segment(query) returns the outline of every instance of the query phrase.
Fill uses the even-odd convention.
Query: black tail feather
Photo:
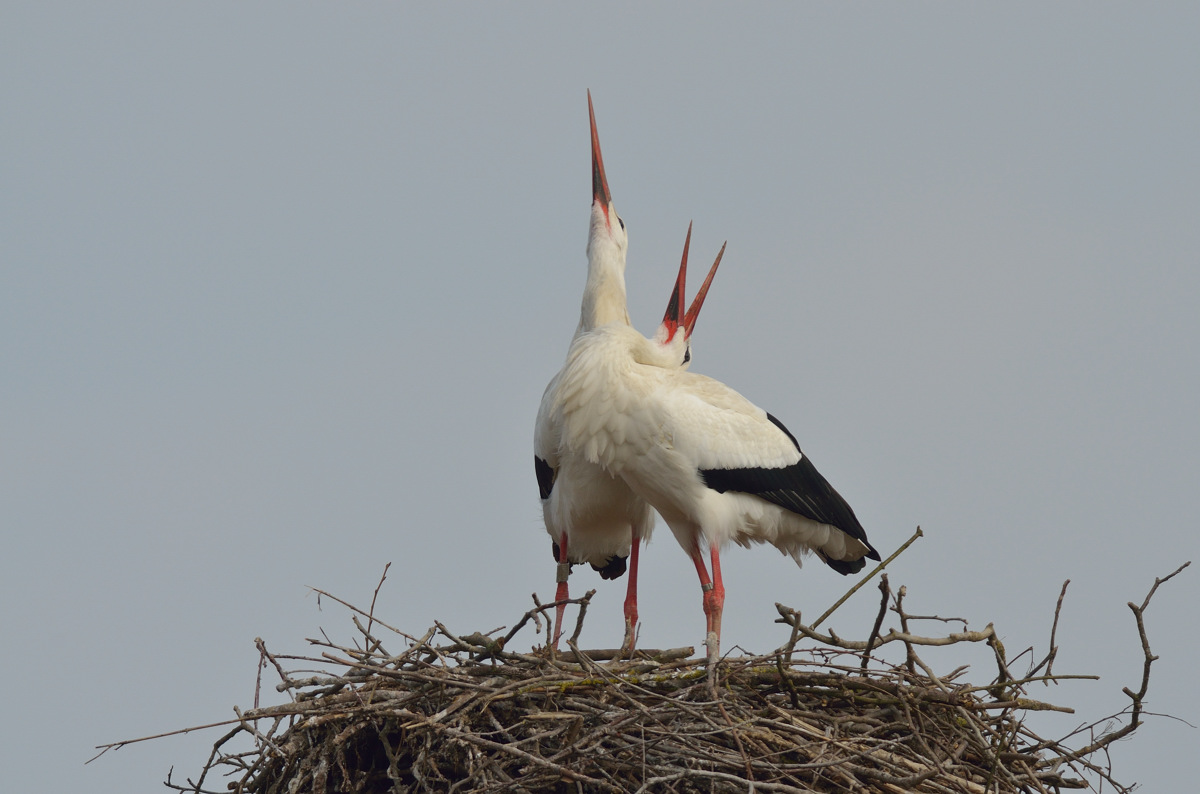
[[[601,565],[592,564],[593,568],[600,573],[601,577],[606,580],[614,580],[624,575],[627,568],[627,557],[622,557],[614,555]],[[555,561],[559,561],[560,549],[559,544],[552,540],[552,554]],[[570,562],[569,564],[573,567],[578,563]]]
[[[602,578],[606,580],[613,580],[618,578],[625,574],[627,567],[627,557],[614,556],[607,559],[606,563],[600,566],[593,564],[592,567],[599,572]]]

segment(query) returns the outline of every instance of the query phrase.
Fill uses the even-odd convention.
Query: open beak
[[[600,201],[607,216],[611,198],[605,173],[595,120],[590,90],[588,90],[588,98],[592,153],[593,189],[593,201]]]
[[[681,317],[686,296],[686,272],[692,226],[690,222],[678,275],[662,324],[666,329],[668,342],[672,340],[679,327],[684,327],[685,338],[689,338],[692,334],[700,311],[726,248],[726,243],[722,246],[702,285],[685,314]]]
[[[690,221],[682,256],[681,263],[674,288],[672,292],[662,324],[666,328],[668,342],[672,340],[677,330],[683,323],[685,318],[681,316],[686,298],[686,272],[692,227],[692,223]]]
[[[693,299],[684,319],[684,325],[686,337],[691,338],[698,316],[718,267],[723,257],[727,243],[726,241],[722,246],[701,287]]]

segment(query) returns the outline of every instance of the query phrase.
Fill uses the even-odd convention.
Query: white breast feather
[[[543,396],[535,425],[535,453],[549,464],[556,474],[551,497],[543,502],[543,516],[547,532],[556,543],[564,530],[570,535],[569,553],[572,561],[603,565],[613,556],[629,556],[631,534],[648,541],[654,525],[654,515],[650,507],[633,493],[624,482],[565,442],[564,423],[567,416],[582,417],[586,420],[584,429],[575,428],[577,435],[588,439],[595,449],[611,447],[610,434],[602,425],[589,432],[587,423],[592,421],[585,397],[595,389],[591,379],[578,377],[583,371],[576,371],[573,378],[565,367],[549,384]]]
[[[651,434],[641,425],[645,413],[637,397],[636,385],[623,375],[630,362],[613,355],[615,337],[595,332],[580,335],[572,345],[558,388],[556,401],[561,417],[563,432],[560,447],[582,455],[587,461],[612,468],[618,456],[634,455]]]

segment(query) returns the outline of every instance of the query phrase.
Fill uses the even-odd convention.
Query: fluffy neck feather
[[[626,305],[626,292],[623,272],[615,267],[602,265],[598,268],[593,260],[589,267],[589,274],[582,301],[580,321],[577,333],[583,333],[604,325],[615,323],[631,324]]]
[[[631,324],[627,309],[627,301],[624,274],[626,262],[624,230],[613,228],[615,221],[610,221],[610,214],[597,201],[593,206],[587,251],[588,259],[588,274],[582,301],[580,320],[577,335],[611,323]]]

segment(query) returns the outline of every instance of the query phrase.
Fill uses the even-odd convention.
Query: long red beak
[[[662,323],[667,331],[667,341],[671,340],[680,326],[684,328],[685,337],[689,338],[692,334],[700,311],[726,248],[726,243],[722,246],[702,285],[684,316],[680,316],[686,297],[686,272],[692,226],[690,222],[681,261],[678,276]]]
[[[685,334],[689,339],[692,334],[700,311],[726,248],[727,242],[724,242],[700,289],[695,296],[686,314],[684,322]]]
[[[593,200],[601,202],[607,214],[611,198],[605,172],[597,131],[592,100],[589,88],[588,99],[591,137],[593,182]]]
[[[662,324],[666,329],[668,342],[672,340],[677,330],[683,322],[681,315],[686,297],[685,287],[686,277],[686,272],[692,228],[692,224],[690,221],[682,256],[681,263],[674,288],[671,295]]]

